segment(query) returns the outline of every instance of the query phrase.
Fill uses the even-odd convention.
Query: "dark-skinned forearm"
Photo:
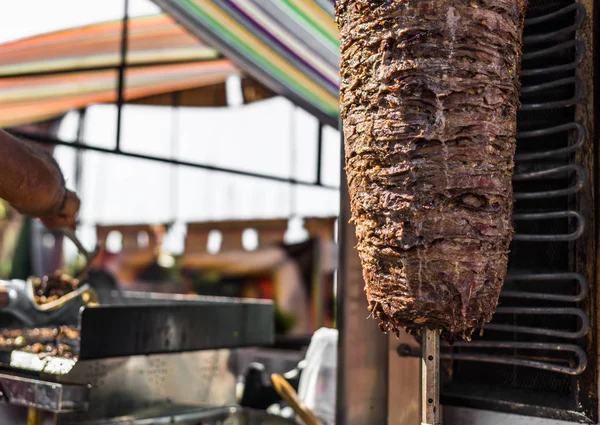
[[[0,129],[0,197],[8,202],[20,212],[27,215],[42,217],[58,213],[65,193],[63,178],[59,168],[53,159],[46,153],[16,139]]]

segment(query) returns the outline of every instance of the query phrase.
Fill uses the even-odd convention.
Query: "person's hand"
[[[80,208],[80,201],[76,193],[67,190],[66,199],[62,210],[57,215],[46,217],[41,217],[39,218],[48,229],[69,228],[76,229],[76,218]]]

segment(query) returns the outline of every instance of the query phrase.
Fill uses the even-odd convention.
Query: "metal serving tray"
[[[272,301],[254,300],[229,298],[129,292],[116,295],[110,305],[81,309],[78,326],[80,332],[79,347],[75,357],[70,359],[48,356],[43,358],[38,355],[18,350],[0,352],[0,365],[8,366],[13,370],[24,370],[56,375],[66,375],[78,361],[142,355],[179,353],[194,351],[271,345],[274,338],[274,309]]]

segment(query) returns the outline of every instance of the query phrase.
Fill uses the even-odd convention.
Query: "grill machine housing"
[[[524,416],[546,417],[553,425],[556,420],[590,423],[598,423],[596,336],[595,216],[596,150],[594,127],[594,108],[593,57],[598,8],[593,0],[530,0],[524,37],[521,108],[518,118],[518,137],[514,185],[516,234],[509,263],[509,272],[498,311],[482,337],[442,349],[442,400],[446,412],[444,424],[482,423],[464,407],[487,410],[485,423],[526,423]],[[412,338],[404,336],[399,340],[377,336],[374,323],[364,321],[363,284],[357,257],[353,250],[353,227],[345,224],[348,213],[348,194],[342,193],[341,245],[338,323],[340,330],[337,421],[342,425],[360,425],[369,423],[406,424],[419,423],[419,361],[415,359],[420,349]],[[364,382],[367,376],[375,381],[367,388],[355,388],[357,382]],[[493,411],[520,415],[507,417]]]
[[[235,405],[235,388],[237,369],[236,349],[244,347],[268,345],[273,343],[274,324],[273,319],[274,309],[272,301],[198,296],[127,292],[121,293],[113,292],[111,299],[101,306],[82,309],[77,326],[80,332],[79,340],[73,342],[79,356],[69,359],[51,356],[44,357],[18,350],[0,352],[0,410],[6,406],[34,408],[49,414],[55,424],[81,424],[87,421],[106,420],[124,415],[138,414],[150,408],[172,412],[201,407],[209,409]]]
[[[444,403],[582,422],[597,423],[597,374],[595,358],[596,331],[591,325],[594,314],[593,294],[589,282],[595,281],[587,266],[594,259],[588,247],[593,233],[593,206],[589,197],[593,175],[585,171],[585,150],[590,143],[590,133],[577,110],[585,103],[588,88],[580,69],[587,51],[584,42],[578,38],[586,20],[591,19],[584,4],[569,0],[540,1],[530,0],[524,35],[521,99],[522,104],[518,117],[517,149],[514,180],[515,203],[514,218],[516,234],[511,249],[508,274],[496,314],[483,335],[469,344],[460,344],[446,353],[454,358],[445,363],[445,384],[442,391]]]

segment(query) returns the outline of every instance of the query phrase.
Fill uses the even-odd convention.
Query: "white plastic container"
[[[311,410],[323,421],[325,425],[334,425],[335,421],[336,386],[337,362],[337,352],[338,330],[326,328],[321,328],[314,333],[306,355],[306,364],[299,381],[299,386],[298,395]]]

